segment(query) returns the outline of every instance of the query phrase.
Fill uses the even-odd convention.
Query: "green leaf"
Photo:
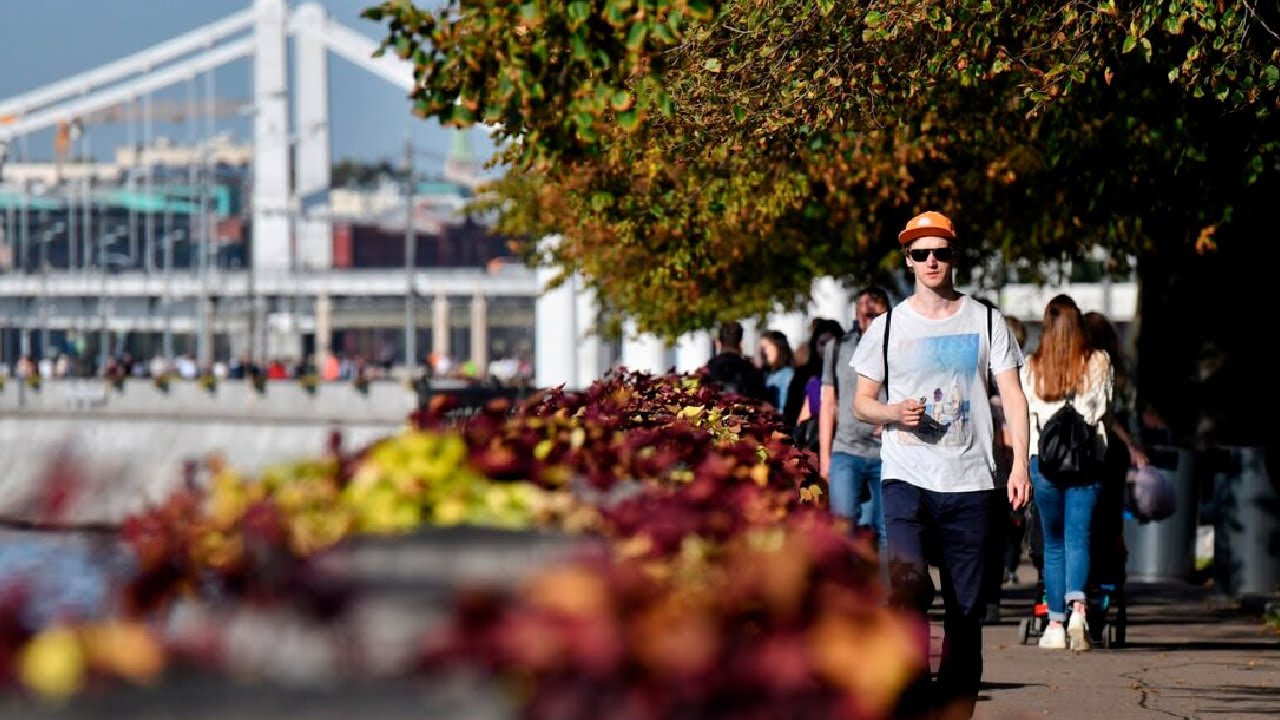
[[[716,58],[709,58],[704,61],[703,66],[706,71],[713,73],[720,73],[722,69],[722,64],[720,60]]]
[[[655,23],[651,28],[651,33],[656,41],[662,45],[667,46],[673,45],[677,43],[676,36],[667,23]]]
[[[864,23],[869,27],[874,28],[880,26],[885,21],[886,17],[884,13],[877,11],[870,11],[864,17]]]
[[[1122,47],[1122,53],[1129,53],[1136,47],[1138,40],[1135,36],[1130,35],[1125,37]]]
[[[622,28],[628,21],[626,10],[619,3],[611,3],[606,4],[603,15],[605,20],[612,26],[616,28]]]
[[[594,112],[599,113],[604,112],[609,106],[614,93],[613,89],[606,85],[597,85],[594,90],[591,105]]]
[[[643,47],[649,28],[647,21],[640,21],[633,25],[628,35],[626,42],[627,49],[632,52],[639,52]]]
[[[455,105],[452,113],[454,122],[458,123],[461,127],[468,127],[474,124],[477,120],[477,116],[476,112],[462,105]]]
[[[690,16],[695,20],[701,22],[708,22],[714,18],[714,8],[711,2],[707,0],[689,0],[686,5],[687,10]]]
[[[590,202],[593,210],[598,213],[602,212],[612,206],[614,202],[614,197],[611,193],[604,191],[596,191],[591,194]]]
[[[671,118],[674,114],[674,104],[670,95],[666,92],[662,92],[658,95],[656,104],[660,113],[667,118]]]
[[[1273,65],[1267,65],[1262,72],[1262,77],[1268,86],[1273,87],[1280,81],[1280,68]]]
[[[571,58],[577,61],[585,61],[589,60],[590,56],[585,40],[580,34],[575,33],[570,39]]]
[[[528,24],[536,24],[541,18],[541,12],[536,2],[529,2],[520,6],[519,11],[521,20]]]
[[[617,114],[618,125],[625,131],[629,133],[634,132],[638,129],[643,118],[643,113],[636,109],[625,111]]]
[[[613,110],[618,111],[624,111],[630,109],[634,103],[634,97],[631,92],[624,90],[619,90],[613,93],[610,104]]]
[[[742,107],[738,105],[734,105],[732,109],[732,113],[734,118],[736,122],[741,123],[745,119],[746,115],[746,111]]]
[[[591,8],[589,3],[582,0],[576,0],[569,3],[566,10],[570,29],[575,29],[590,18],[591,12]]]

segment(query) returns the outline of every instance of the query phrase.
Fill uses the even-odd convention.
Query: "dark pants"
[[[988,607],[999,605],[1004,581],[1007,576],[1017,571],[1021,561],[1026,525],[1028,517],[1025,512],[1012,510],[1005,493],[997,492],[1004,499],[996,502],[990,515],[990,527],[987,539],[991,555],[987,561],[985,569],[984,591]]]
[[[913,717],[933,707],[958,701],[972,704],[976,700],[982,673],[982,632],[986,599],[984,569],[992,557],[988,538],[991,514],[1004,497],[995,490],[958,493],[944,493],[925,490],[898,480],[885,480],[882,487],[887,536],[892,605],[925,614],[932,605],[935,591],[927,566],[938,566],[944,605],[944,637],[941,660],[936,680],[931,685],[927,670],[906,692],[899,717]]]
[[[1021,563],[1028,524],[1033,518],[1024,511],[1011,514],[1005,546],[1003,561],[1005,575],[1016,573]]]

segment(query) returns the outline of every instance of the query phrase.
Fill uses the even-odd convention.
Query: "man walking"
[[[839,342],[829,342],[824,350],[819,409],[819,454],[821,475],[828,480],[830,504],[835,515],[850,519],[857,527],[873,529],[882,551],[886,545],[884,521],[881,499],[881,482],[880,431],[877,426],[856,420],[853,410],[854,389],[857,384],[857,372],[849,365],[859,340],[873,320],[889,308],[889,300],[885,291],[877,286],[861,289],[855,299],[855,323]]]
[[[768,396],[762,371],[749,360],[744,357],[742,351],[743,327],[738,321],[729,321],[720,326],[716,342],[717,354],[708,361],[707,368],[707,379],[720,385],[725,392],[731,392],[759,399],[766,399]]]
[[[931,606],[935,590],[928,570],[929,560],[938,566],[945,610],[943,651],[936,681],[931,685],[927,666],[903,698],[903,715],[912,716],[944,706],[972,714],[982,674],[981,637],[985,606],[983,578],[990,513],[1002,505],[1001,491],[1015,510],[1029,503],[1031,490],[1028,468],[1029,411],[1017,376],[1022,355],[1000,313],[957,291],[952,283],[957,236],[950,218],[932,210],[913,217],[898,236],[916,281],[913,294],[870,325],[851,362],[860,377],[854,399],[854,416],[865,422],[885,426],[882,439],[883,486],[892,604],[924,614]],[[1013,463],[1005,489],[996,488],[992,414],[988,396],[988,370],[996,383],[1013,447]]]

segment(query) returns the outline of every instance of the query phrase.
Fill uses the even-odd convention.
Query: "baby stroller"
[[[1124,484],[1123,479],[1104,481],[1100,489],[1091,529],[1090,577],[1086,591],[1089,600],[1086,618],[1093,646],[1110,649],[1123,646],[1126,640],[1127,612],[1125,595],[1127,552],[1124,540]],[[1018,630],[1020,642],[1024,644],[1040,637],[1048,625],[1048,611],[1043,580],[1043,535],[1040,520],[1034,512],[1029,513],[1027,534],[1031,559],[1040,574],[1031,616],[1020,620]]]

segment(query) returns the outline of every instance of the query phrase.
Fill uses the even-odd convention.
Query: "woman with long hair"
[[[786,335],[778,331],[772,330],[764,333],[759,340],[760,364],[765,376],[765,381],[769,400],[779,415],[783,415],[791,385],[796,373],[793,352]]]
[[[1100,460],[1105,452],[1113,386],[1113,371],[1108,353],[1089,348],[1080,309],[1069,295],[1059,295],[1050,300],[1044,312],[1042,332],[1038,347],[1021,369],[1021,382],[1030,406],[1030,470],[1034,491],[1033,495],[1043,534],[1045,594],[1049,610],[1049,623],[1038,644],[1045,649],[1089,650],[1089,635],[1086,619],[1087,597],[1085,592],[1090,570],[1090,536],[1093,512],[1099,493],[1101,477],[1088,477],[1068,485],[1051,482],[1040,470],[1037,450],[1041,427],[1069,401],[1096,432],[1097,456]]]
[[[1145,451],[1130,430],[1130,421],[1134,409],[1133,386],[1130,380],[1127,366],[1120,348],[1119,336],[1114,326],[1104,314],[1097,312],[1088,312],[1083,317],[1087,345],[1091,348],[1106,352],[1111,360],[1114,376],[1111,415],[1107,428],[1113,440],[1119,440],[1120,444],[1113,449],[1110,440],[1108,446],[1110,451],[1120,455],[1127,453],[1127,458],[1121,458],[1125,471],[1129,466],[1140,467],[1150,464]]]

